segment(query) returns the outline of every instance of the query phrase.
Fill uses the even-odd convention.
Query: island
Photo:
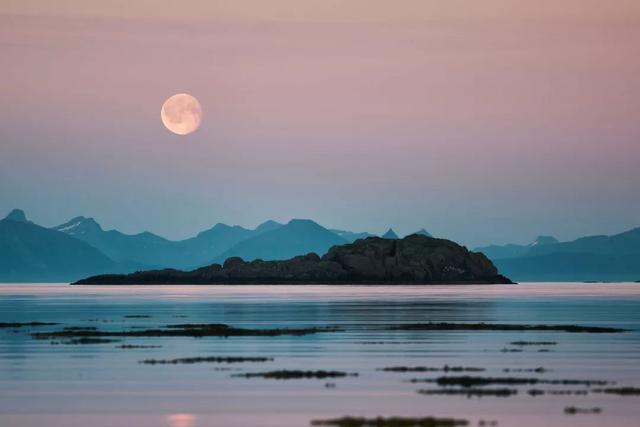
[[[78,285],[169,284],[509,284],[514,283],[499,273],[494,265],[484,254],[472,251],[452,241],[414,234],[401,239],[392,239],[373,237],[357,240],[353,243],[333,246],[322,257],[314,253],[299,256],[286,260],[271,261],[257,260],[247,262],[237,257],[227,258],[223,265],[215,264],[189,271],[170,269],[144,271],[127,274],[109,274],[90,277],[73,283]]]

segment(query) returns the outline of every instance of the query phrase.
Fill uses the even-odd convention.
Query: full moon
[[[180,93],[172,96],[165,101],[161,109],[161,118],[164,125],[169,131],[179,135],[187,135],[197,130],[201,123],[202,117],[202,109],[198,100],[194,97],[185,93]]]

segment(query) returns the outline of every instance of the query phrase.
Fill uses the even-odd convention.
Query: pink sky
[[[5,1],[0,4],[0,50],[3,60],[0,107],[0,211],[22,206],[37,221],[51,225],[78,214],[94,216],[108,227],[134,232],[146,229],[171,237],[183,237],[219,221],[251,226],[267,218],[309,217],[331,227],[380,232],[391,225],[403,234],[424,227],[439,235],[470,244],[531,240],[538,234],[554,234],[563,239],[594,233],[609,233],[640,225],[640,167],[640,3],[636,1],[375,1],[130,1]],[[184,139],[170,134],[160,125],[159,108],[166,97],[184,91],[197,96],[205,110],[202,127]]]

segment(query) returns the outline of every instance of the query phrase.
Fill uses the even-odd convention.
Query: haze
[[[634,0],[545,0],[537,2],[487,1],[216,1],[29,1],[11,1],[0,3],[0,52],[2,56],[0,111],[0,215],[20,206],[38,223],[54,225],[77,215],[93,216],[107,227],[129,232],[148,230],[173,238],[186,237],[219,221],[250,226],[267,219],[311,218],[329,227],[381,233],[391,225],[402,235],[424,227],[434,234],[472,245],[528,241],[543,233],[566,239],[588,234],[614,233],[640,225],[640,119],[640,3]],[[169,95],[188,91],[199,99],[207,114],[198,132],[183,138],[167,133],[159,119],[159,108]]]

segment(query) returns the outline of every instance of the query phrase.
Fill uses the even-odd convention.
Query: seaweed
[[[181,325],[168,325],[163,329],[153,329],[118,331],[105,331],[89,329],[75,330],[67,330],[48,332],[40,332],[31,334],[34,339],[47,339],[59,337],[171,337],[201,337],[216,336],[220,337],[241,336],[274,336],[291,335],[298,336],[323,332],[335,332],[340,330],[338,328],[330,327],[315,327],[291,329],[286,328],[266,329],[258,329],[238,328],[223,324],[185,324]]]
[[[582,380],[565,379],[561,380],[541,380],[538,382],[553,385],[582,385],[588,387],[595,386],[593,385],[602,386],[616,383],[612,382],[603,380]]]
[[[484,377],[462,376],[445,376],[434,379],[413,379],[409,381],[413,383],[428,382],[433,382],[440,386],[457,386],[466,388],[490,385],[530,385],[539,384],[562,385],[582,385],[588,387],[595,385],[605,385],[610,383],[608,381],[594,380],[574,380],[570,379],[562,380],[547,380],[536,378],[512,377]]]
[[[263,357],[193,357],[191,358],[182,358],[165,360],[159,359],[147,359],[141,361],[138,363],[155,365],[158,364],[184,364],[207,363],[232,363],[255,362],[264,362],[273,361],[273,358]]]
[[[459,427],[468,425],[468,421],[461,419],[446,418],[424,417],[420,418],[412,417],[391,417],[387,418],[383,417],[370,418],[356,417],[342,417],[342,418],[319,420],[313,420],[310,425],[317,426],[354,427]]]
[[[564,412],[566,415],[587,414],[600,414],[602,411],[602,409],[598,407],[586,408],[580,408],[572,406],[568,407],[565,407]]]
[[[413,383],[428,382],[433,382],[440,386],[457,386],[466,388],[490,385],[513,385],[536,384],[539,380],[535,378],[496,377],[483,377],[461,376],[446,376],[433,379],[413,379],[409,381]]]
[[[163,346],[157,345],[140,345],[128,344],[125,344],[117,346],[117,348],[124,349],[145,349],[160,348]]]
[[[445,322],[439,323],[430,322],[428,323],[416,323],[392,325],[387,328],[389,330],[430,331],[428,330],[453,331],[481,331],[485,330],[496,331],[552,331],[576,333],[617,333],[629,331],[627,329],[591,326],[571,325],[550,325],[504,324],[472,323],[449,323]]]
[[[315,370],[317,371],[289,370],[275,370],[277,371],[272,371],[252,373],[246,373],[234,375],[234,377],[255,378],[275,379],[279,380],[298,379],[312,379],[339,378],[351,376],[358,376],[358,373],[350,373],[339,371]]]
[[[0,322],[0,328],[15,328],[31,326],[51,326],[58,325],[58,323],[48,322],[40,322],[34,321],[32,322],[22,322],[24,323],[16,322]]]
[[[219,323],[183,323],[181,324],[172,324],[164,326],[170,329],[193,329],[214,328],[225,328],[229,327],[228,325]]]
[[[82,337],[84,338],[70,339],[72,340],[62,341],[62,344],[76,345],[99,344],[106,344],[118,342],[118,340],[98,338]]]
[[[589,394],[588,390],[550,390],[532,389],[527,392],[531,396],[539,396],[547,394],[552,395],[560,395],[564,396],[571,395],[579,395],[583,396]]]
[[[126,315],[122,316],[125,318],[132,319],[142,319],[151,318],[151,316],[149,315],[144,315],[135,314],[131,315]]]
[[[632,387],[620,387],[616,388],[593,389],[592,391],[598,393],[602,393],[619,395],[624,396],[640,396],[640,388]]]
[[[538,373],[543,373],[550,372],[552,371],[543,367],[539,367],[537,368],[507,368],[503,369],[503,372],[507,373],[512,372],[519,372]]]
[[[485,396],[500,397],[509,397],[513,395],[517,395],[518,393],[517,389],[501,388],[492,389],[486,388],[445,388],[441,389],[424,389],[418,390],[418,394],[429,395],[462,395],[468,397],[481,397]]]
[[[396,372],[400,373],[411,372],[476,372],[481,372],[485,371],[485,368],[474,367],[470,367],[452,366],[445,365],[444,367],[432,367],[418,366],[414,367],[400,366],[386,367],[381,369],[382,371],[389,372]]]
[[[549,390],[547,393],[551,395],[563,395],[561,396],[570,395],[586,395],[589,393],[588,390]]]
[[[511,344],[509,345],[522,346],[550,346],[557,345],[558,343],[554,341],[514,341],[509,343]]]

